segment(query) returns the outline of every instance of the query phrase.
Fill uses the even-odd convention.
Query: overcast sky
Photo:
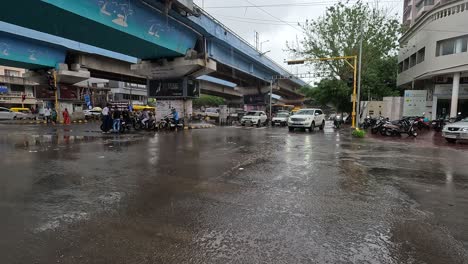
[[[294,73],[304,73],[310,71],[307,68],[295,66],[287,66],[283,61],[287,59],[291,59],[286,51],[286,41],[291,41],[295,43],[296,39],[302,40],[302,30],[297,26],[297,22],[303,22],[307,19],[314,19],[324,14],[327,7],[336,3],[339,1],[327,0],[222,0],[193,0],[196,4],[202,7],[209,13],[250,43],[254,45],[254,31],[258,31],[260,38],[260,42],[269,41],[262,44],[262,51],[271,51],[267,55],[284,67]],[[391,11],[391,13],[401,15],[403,6],[403,0],[382,0],[378,1],[370,0],[363,1],[378,5]]]

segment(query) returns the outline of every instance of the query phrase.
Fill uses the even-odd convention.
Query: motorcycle
[[[414,120],[415,124],[415,128],[416,127],[420,130],[426,129],[429,130],[430,128],[430,121],[423,117],[416,117]]]
[[[376,134],[380,131],[381,131],[382,126],[388,122],[388,119],[386,118],[380,117],[376,119],[374,124],[371,128],[371,132],[372,134]]]
[[[386,123],[382,126],[380,131],[382,135],[387,136],[401,136],[402,133],[405,133],[409,136],[415,137],[419,134],[415,131],[414,126],[414,121],[413,121],[408,118],[404,118],[404,119],[396,121]]]
[[[369,127],[373,127],[376,124],[377,120],[378,119],[372,118],[369,116],[367,116],[364,120],[364,122],[360,124],[361,129],[367,130]]]
[[[150,117],[143,125],[142,119],[140,117],[136,117],[133,121],[133,126],[135,130],[149,130],[147,131],[155,130],[156,126],[156,123],[154,119]]]
[[[445,125],[445,120],[444,118],[440,118],[436,120],[433,120],[431,123],[432,128],[437,132],[441,132],[443,128]]]
[[[124,133],[126,131],[130,131],[131,127],[131,122],[130,122],[127,120],[122,119],[121,121],[120,128],[119,132],[122,133]]]
[[[334,126],[337,130],[338,129],[340,128],[342,123],[343,123],[343,120],[341,116],[340,115],[336,115],[333,120],[334,124]]]
[[[158,130],[162,131],[166,130],[168,131],[179,130],[183,130],[184,128],[184,122],[181,118],[177,124],[172,117],[171,119],[171,115],[166,115],[168,116],[163,117],[159,123],[157,127],[158,127]]]

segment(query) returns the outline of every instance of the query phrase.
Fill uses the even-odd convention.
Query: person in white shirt
[[[109,113],[109,108],[107,104],[102,110],[101,115],[102,113],[102,125],[101,127],[104,133],[107,133],[111,128],[111,119]]]
[[[44,111],[44,116],[46,120],[46,123],[49,124],[51,119],[50,120],[51,115],[51,111],[49,107],[45,107],[47,108]]]

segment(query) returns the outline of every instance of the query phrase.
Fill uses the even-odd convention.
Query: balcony
[[[12,76],[0,75],[0,83],[5,83],[19,85],[26,85],[31,86],[38,85],[37,83],[30,81],[22,77],[16,77]]]

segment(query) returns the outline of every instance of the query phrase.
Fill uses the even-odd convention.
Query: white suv
[[[308,129],[311,133],[315,128],[315,127],[319,126],[320,130],[323,130],[325,123],[325,116],[322,110],[318,109],[302,109],[298,111],[293,115],[288,118],[288,125],[289,131],[293,131],[295,128]]]
[[[243,116],[241,120],[241,124],[242,126],[249,125],[258,125],[256,126],[266,125],[268,120],[266,113],[263,111],[249,111]]]

